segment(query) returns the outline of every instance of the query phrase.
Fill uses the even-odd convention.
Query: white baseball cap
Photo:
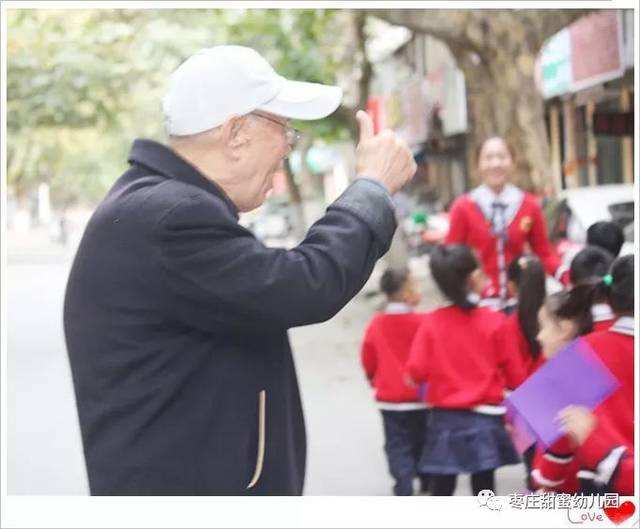
[[[172,74],[167,92],[163,100],[163,109],[168,134],[177,136],[195,134],[219,126],[232,116],[244,115],[256,110],[264,111],[281,117],[304,120],[320,119],[334,112],[342,101],[342,91],[340,87],[289,80],[277,74],[268,62],[256,51],[248,47],[223,45],[201,50],[182,63]]]

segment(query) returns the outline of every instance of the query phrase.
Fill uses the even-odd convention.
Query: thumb
[[[368,113],[362,110],[359,110],[356,115],[357,120],[359,125],[359,143],[362,143],[363,141],[373,137],[374,135],[374,127],[373,122],[371,118]]]

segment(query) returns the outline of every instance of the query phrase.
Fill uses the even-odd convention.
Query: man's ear
[[[246,132],[246,116],[231,116],[221,127],[221,139],[224,146],[225,153],[234,159],[238,159],[240,157],[239,148],[243,147],[250,140]]]

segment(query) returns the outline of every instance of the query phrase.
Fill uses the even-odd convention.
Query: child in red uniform
[[[597,475],[597,469],[611,468],[610,454],[602,448],[615,443],[628,448],[633,447],[634,395],[633,330],[634,287],[633,282],[633,256],[629,255],[616,260],[611,268],[611,274],[606,276],[596,285],[580,285],[568,293],[562,293],[564,301],[549,309],[548,302],[541,310],[541,330],[539,337],[546,355],[551,356],[571,339],[571,334],[583,334],[590,329],[591,312],[588,307],[592,298],[602,289],[618,319],[608,330],[586,334],[582,339],[591,347],[620,383],[620,387],[593,411],[599,424],[595,432],[582,442],[576,454],[576,445],[569,436],[562,437],[537,460],[532,475],[539,485],[547,489],[573,493],[579,490],[580,468],[587,466],[586,472]],[[558,340],[561,331],[553,329],[553,319],[557,328],[564,327],[565,337]],[[607,479],[605,486],[611,486]]]
[[[413,342],[407,368],[410,375],[416,382],[427,382],[426,398],[431,407],[425,442],[419,468],[423,472],[432,474],[432,495],[452,495],[455,489],[458,473],[470,473],[474,495],[484,489],[494,490],[494,470],[500,466],[519,463],[519,458],[505,429],[503,419],[505,409],[500,405],[504,399],[505,381],[509,387],[516,387],[524,378],[522,367],[514,354],[503,356],[497,344],[497,336],[505,316],[486,307],[477,307],[470,294],[477,291],[482,275],[478,262],[470,249],[464,245],[436,246],[430,257],[431,274],[439,288],[452,304],[426,314]]]
[[[575,255],[570,264],[570,280],[573,285],[579,285],[596,282],[600,280],[606,275],[610,268],[614,258],[609,252],[597,246],[586,246]],[[593,331],[607,330],[614,323],[615,317],[603,294],[595,296],[592,306],[592,314],[594,325]]]
[[[509,313],[502,327],[499,337],[500,346],[504,351],[503,355],[515,353],[522,364],[527,377],[534,373],[545,361],[536,337],[539,331],[538,318],[538,311],[544,302],[546,294],[546,282],[545,271],[539,259],[533,255],[524,255],[511,262],[507,270],[508,288],[510,296],[517,301],[514,312]],[[534,444],[522,454],[526,469],[526,482],[528,487],[532,488],[530,477],[535,449]]]
[[[390,268],[382,276],[380,286],[388,301],[384,312],[376,315],[367,328],[361,350],[361,360],[367,377],[375,390],[375,397],[382,415],[385,437],[385,450],[391,474],[395,480],[394,495],[413,495],[413,478],[419,474],[423,492],[428,488],[428,477],[418,473],[416,467],[424,438],[427,412],[425,403],[420,401],[417,387],[408,380],[404,369],[414,335],[421,321],[422,315],[414,312],[421,299],[413,279],[407,269],[396,270]]]
[[[547,297],[538,314],[539,328],[537,339],[540,344],[544,358],[549,359],[553,357],[577,337],[591,332],[593,324],[590,308],[591,304],[591,286],[581,285],[572,289],[558,292]],[[532,466],[531,477],[533,488],[566,493],[575,493],[578,488],[576,474],[578,467],[572,455],[570,440],[565,435],[547,448],[538,442]]]
[[[620,387],[594,410],[598,425],[593,432],[580,446],[575,453],[582,469],[578,474],[583,491],[585,487],[585,481],[592,480],[590,487],[604,490],[616,487],[610,480],[604,479],[609,475],[603,470],[611,468],[610,454],[606,449],[604,440],[613,440],[628,450],[634,446],[634,320],[634,255],[626,255],[617,259],[613,264],[609,274],[596,286],[596,290],[604,290],[609,303],[617,318],[615,322],[608,330],[589,334],[583,338],[618,380]]]
[[[562,411],[559,416],[560,423],[577,448],[579,465],[584,469],[578,472],[580,483],[580,492],[584,494],[592,493],[601,494],[612,492],[622,495],[634,495],[634,452],[633,445],[618,437],[606,426],[606,422],[599,421],[597,415],[584,407],[576,406],[569,406]],[[586,445],[592,449],[586,451],[582,448]]]
[[[517,301],[516,310],[508,315],[503,326],[502,336],[505,341],[506,346],[517,353],[522,362],[527,375],[530,376],[544,361],[539,344],[536,337],[539,331],[538,322],[538,312],[544,301],[546,294],[546,284],[545,271],[539,259],[533,255],[526,255],[513,260],[510,264],[507,272],[509,293]]]

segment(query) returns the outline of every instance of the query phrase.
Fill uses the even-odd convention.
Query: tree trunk
[[[477,56],[468,57],[453,46],[453,50],[459,66],[465,75],[469,121],[468,148],[468,166],[471,170],[471,179],[478,184],[479,177],[477,173],[477,154],[483,140],[492,135],[504,137],[512,147],[515,155],[516,172],[515,179],[516,183],[529,190],[540,189],[552,181],[550,166],[550,153],[544,115],[544,102],[537,90],[533,77],[533,66],[536,55],[521,53],[519,57],[519,65],[513,67],[511,54],[506,53],[501,57],[495,57],[489,65],[477,60]]]
[[[468,135],[468,165],[472,170],[472,179],[477,179],[475,172],[477,150],[481,141],[489,135],[498,135],[507,139],[514,149],[516,158],[516,181],[525,188],[540,189],[552,184],[550,153],[544,117],[544,101],[534,82],[534,68],[536,57],[547,38],[590,11],[588,10],[377,10],[369,12],[393,24],[402,25],[416,32],[428,34],[442,41],[448,46],[465,76],[469,120]]]
[[[293,216],[293,230],[294,236],[297,242],[301,242],[306,233],[307,229],[301,193],[290,166],[289,158],[285,158],[284,167],[289,195]]]

